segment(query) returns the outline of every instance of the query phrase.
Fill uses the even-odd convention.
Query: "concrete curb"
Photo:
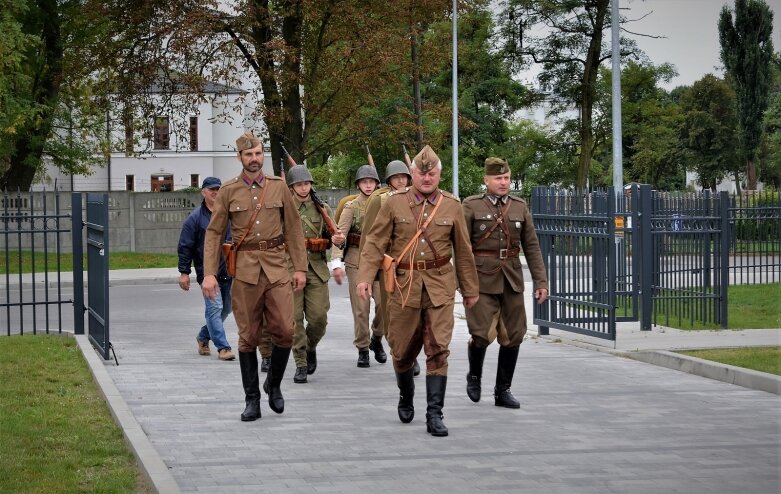
[[[781,395],[781,376],[777,376],[752,370],[706,360],[665,350],[635,351],[629,351],[619,350],[580,341],[570,340],[557,336],[548,335],[542,336],[535,337],[554,343],[558,342],[572,346],[610,354],[676,370],[699,376],[724,382],[744,387]]]
[[[107,372],[102,361],[93,348],[86,335],[73,335],[89,366],[95,382],[108,405],[114,419],[122,430],[126,441],[133,452],[142,470],[150,484],[157,493],[169,493],[176,494],[181,492],[173,476],[159,455],[138,423]]]

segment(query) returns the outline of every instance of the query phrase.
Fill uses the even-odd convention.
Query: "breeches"
[[[238,327],[238,348],[240,352],[254,352],[263,334],[268,333],[274,345],[285,348],[291,348],[295,324],[293,316],[293,293],[290,281],[286,279],[272,285],[263,271],[259,278],[258,284],[249,284],[234,278],[232,293],[232,301],[234,317]]]
[[[505,279],[505,291],[500,294],[492,294],[480,293],[478,301],[472,308],[466,310],[467,325],[474,347],[485,348],[497,338],[501,346],[514,347],[521,344],[527,330],[526,317],[523,292],[515,292]],[[502,319],[503,324],[496,324],[498,318]],[[496,325],[496,334],[492,330]]]

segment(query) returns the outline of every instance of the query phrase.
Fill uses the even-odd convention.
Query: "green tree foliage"
[[[683,119],[681,134],[682,145],[686,151],[686,168],[697,172],[702,187],[715,190],[717,184],[729,173],[737,170],[739,161],[737,151],[737,122],[735,110],[735,95],[729,83],[712,75],[708,74],[689,88],[681,90],[680,103]]]
[[[765,185],[781,189],[781,54],[776,53],[775,62],[773,67],[774,81],[769,96],[769,103],[764,115],[764,136],[758,157],[759,165],[758,174],[759,178]]]
[[[757,178],[754,160],[761,140],[763,114],[767,106],[771,79],[770,64],[773,55],[772,32],[773,13],[763,0],[735,0],[734,14],[728,6],[723,7],[720,16],[718,26],[722,60],[730,77],[736,95],[740,149],[741,157],[746,165],[747,188],[756,191]]]

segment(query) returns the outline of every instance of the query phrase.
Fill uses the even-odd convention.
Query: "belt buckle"
[[[427,261],[423,260],[419,260],[417,261],[416,262],[416,266],[418,270],[425,270],[427,269],[426,265]]]
[[[267,250],[267,241],[260,241],[258,244],[259,250]]]
[[[507,253],[508,249],[500,249],[499,252],[499,259],[506,259],[507,257]]]

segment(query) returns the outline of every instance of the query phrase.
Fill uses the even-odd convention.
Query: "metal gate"
[[[108,239],[108,194],[87,193],[86,226],[88,282],[88,329],[89,339],[104,359],[108,360],[111,347],[109,336],[109,294],[108,271],[109,250]]]

